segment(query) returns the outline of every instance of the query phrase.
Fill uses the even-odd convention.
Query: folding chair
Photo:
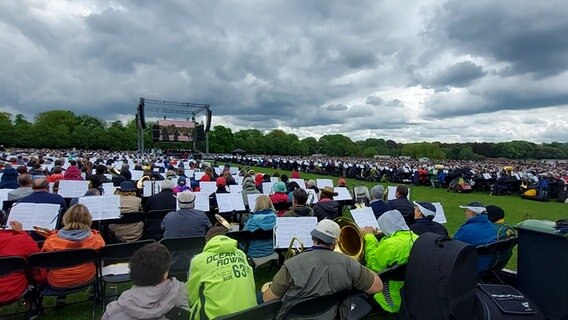
[[[116,243],[120,242],[114,235],[108,226],[112,224],[115,225],[121,225],[135,223],[140,222],[144,223],[146,216],[144,212],[133,212],[131,213],[123,213],[120,218],[116,219],[102,220],[100,226],[101,230],[99,231],[105,240],[105,243]]]
[[[94,319],[96,302],[99,297],[99,281],[98,283],[99,268],[97,251],[93,249],[71,249],[51,252],[45,252],[33,254],[27,259],[30,270],[45,269],[49,271],[74,267],[79,265],[92,263],[96,267],[95,276],[89,281],[71,288],[56,288],[48,285],[38,290],[38,295],[36,299],[36,303],[38,310],[38,320],[44,312],[43,303],[43,297],[48,296],[58,296],[71,294],[84,291],[88,291],[92,288],[94,294],[92,304],[92,319]],[[88,300],[71,303],[72,304],[88,302]]]
[[[246,254],[250,245],[250,243],[252,239],[252,235],[251,231],[246,230],[240,230],[242,231],[237,231],[227,232],[226,236],[238,241],[240,249]]]
[[[392,280],[395,281],[404,281],[406,273],[406,264],[397,264],[380,272],[378,274],[383,283],[385,283]]]
[[[149,239],[153,239],[157,241],[163,238],[163,234],[164,232],[161,227],[162,222],[166,215],[171,212],[176,210],[166,209],[164,210],[152,210],[146,213],[144,231],[146,235],[145,237]]]
[[[180,307],[174,307],[173,309],[168,312],[165,316],[166,319],[171,320],[188,320],[190,316],[190,314],[189,310],[186,310]]]
[[[275,263],[277,266],[279,263],[279,257],[278,253],[274,252],[270,255],[265,257],[255,258],[250,257],[254,264],[252,268],[256,269],[265,264],[271,262]],[[273,229],[266,230],[258,229],[253,232],[251,242],[261,240],[268,240],[273,241],[274,236]]]
[[[191,260],[195,255],[202,252],[205,245],[205,237],[182,237],[178,238],[165,238],[159,241],[159,243],[165,246],[173,256],[173,260],[169,270],[169,276],[175,276],[179,281],[186,282],[188,278],[188,274]]]
[[[29,281],[29,276],[28,276],[26,260],[25,258],[16,256],[10,256],[6,257],[0,257],[0,279],[20,273],[27,281]],[[22,292],[19,292],[17,296],[13,299],[5,302],[0,302],[0,307],[7,306],[15,303],[20,301],[29,291],[29,286],[25,286]],[[0,318],[22,314],[27,311],[19,312],[17,308],[14,313],[6,314],[0,314]],[[30,311],[33,304],[31,302],[28,306],[28,312]]]
[[[349,295],[345,292],[340,292],[334,294],[305,299],[296,303],[288,309],[283,316],[282,319],[316,319],[328,313],[334,308],[338,308]]]
[[[369,206],[370,201],[370,195],[368,187],[364,186],[354,186],[352,190],[352,194],[354,195],[354,199],[355,203],[362,203],[366,206]]]
[[[128,282],[131,280],[129,272],[116,274],[111,271],[104,270],[109,266],[128,263],[133,254],[139,249],[148,244],[154,243],[154,240],[142,240],[128,243],[120,243],[107,245],[102,248],[99,253],[99,264],[100,262],[99,270],[101,271],[100,275],[101,287],[102,311],[104,312],[106,305],[106,287],[107,283],[115,284]]]
[[[478,255],[479,256],[483,255],[492,257],[491,262],[488,268],[485,272],[481,277],[482,279],[487,280],[493,278],[501,284],[505,284],[504,282],[498,274],[506,265],[511,257],[513,248],[518,244],[518,237],[512,237],[507,239],[494,242],[489,244],[481,245],[476,247]]]
[[[248,309],[235,313],[215,318],[215,320],[248,320],[252,319],[259,320],[271,320],[275,318],[282,305],[282,300],[275,300],[270,302],[264,303]]]

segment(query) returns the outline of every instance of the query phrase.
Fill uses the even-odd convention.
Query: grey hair
[[[165,189],[174,189],[176,185],[176,182],[172,179],[166,179],[162,182],[161,186],[162,190]]]
[[[379,199],[383,200],[384,198],[384,187],[381,185],[376,185],[371,188],[370,193],[371,199]]]

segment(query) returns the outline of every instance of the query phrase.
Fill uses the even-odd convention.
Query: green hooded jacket
[[[248,263],[245,253],[237,248],[237,241],[225,236],[216,236],[207,242],[202,253],[198,254],[191,260],[190,275],[187,285],[190,305],[191,319],[211,319],[243,310],[257,305],[253,270]]]
[[[380,226],[385,235],[379,242],[373,234],[365,234],[365,257],[368,268],[376,272],[380,272],[397,264],[403,264],[407,263],[413,245],[418,236],[409,230],[401,214],[397,210],[392,210],[384,213],[378,220]],[[404,281],[391,281],[386,282],[382,291],[374,295],[374,298],[385,311],[393,313],[399,312],[401,303],[400,289],[404,286]],[[397,215],[389,213],[396,211]]]

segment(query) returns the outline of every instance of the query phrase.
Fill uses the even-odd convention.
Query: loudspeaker
[[[146,124],[144,110],[145,104],[145,100],[144,98],[140,98],[140,101],[138,107],[138,112],[140,119],[140,123],[143,129],[146,129]]]
[[[196,142],[204,142],[205,140],[205,134],[204,125],[202,124],[200,124],[196,126]]]
[[[152,138],[153,142],[158,142],[160,138],[160,128],[158,124],[154,124],[152,127]]]
[[[205,130],[205,132],[209,132],[210,131],[212,116],[212,111],[209,109],[208,108],[206,112],[207,120]]]

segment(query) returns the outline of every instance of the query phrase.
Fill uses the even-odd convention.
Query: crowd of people
[[[110,242],[131,242],[147,237],[155,239],[204,236],[206,243],[202,252],[193,257],[172,254],[161,244],[148,245],[136,252],[130,259],[130,275],[133,287],[107,306],[103,319],[161,318],[174,307],[190,311],[193,319],[209,319],[239,311],[273,300],[282,300],[284,304],[279,313],[279,319],[298,301],[313,297],[338,294],[357,289],[373,297],[377,307],[391,313],[400,311],[402,281],[389,280],[384,283],[377,274],[395,265],[407,263],[414,242],[422,233],[431,232],[448,238],[449,232],[444,226],[434,221],[436,207],[428,201],[408,201],[408,185],[397,185],[395,199],[386,200],[383,186],[379,184],[371,187],[366,205],[371,208],[380,230],[363,226],[365,264],[335,251],[340,235],[340,226],[332,220],[342,215],[344,203],[334,199],[338,194],[332,186],[318,188],[314,180],[308,180],[301,186],[285,174],[272,177],[246,168],[233,173],[230,164],[220,168],[204,161],[137,154],[99,152],[62,152],[27,151],[3,155],[1,188],[11,189],[6,200],[22,202],[59,204],[62,214],[60,226],[55,230],[36,228],[34,236],[42,236],[42,242],[36,242],[18,221],[11,221],[9,230],[0,230],[0,256],[29,256],[37,252],[48,252],[73,248],[90,248],[98,250]],[[205,212],[195,208],[201,181],[214,181],[217,188],[209,197],[212,211],[216,208],[215,194],[227,193],[227,186],[235,185],[241,180],[243,203],[249,194],[257,194],[256,202],[242,218],[242,229],[253,232],[273,230],[278,217],[317,217],[318,224],[311,233],[313,244],[306,252],[284,261],[268,287],[261,293],[255,288],[254,268],[276,253],[271,239],[253,239],[245,252],[236,239],[230,238],[229,230]],[[151,230],[142,221],[110,225],[104,234],[94,229],[93,218],[88,208],[72,199],[68,201],[56,193],[59,180],[90,180],[87,196],[105,195],[104,183],[112,182],[120,199],[120,210],[123,215],[167,211],[157,230]],[[501,208],[474,202],[463,206],[465,221],[453,238],[475,246],[491,243],[512,236],[512,229],[504,222],[505,214]],[[74,287],[90,281],[95,275],[95,265],[85,264],[62,270],[41,271],[34,275],[38,284],[61,288]],[[0,303],[13,300],[28,282],[19,274],[0,278]],[[289,162],[290,166],[275,165],[280,170],[289,170],[291,178],[301,178],[299,173],[328,167],[333,160],[321,164],[314,159]],[[160,191],[143,199],[130,170],[141,171],[161,186]],[[245,165],[274,166],[274,159],[248,163],[248,158],[219,157],[216,161],[236,161]],[[483,255],[478,262],[478,271],[481,275],[491,266],[493,257]],[[185,269],[186,283],[171,277],[172,266]],[[262,194],[262,182],[277,178],[270,195]],[[347,314],[352,310],[349,303],[328,311],[333,314]],[[343,168],[361,167],[363,160],[349,160]],[[203,169],[203,175],[197,180],[187,172]],[[398,168],[401,162],[388,160],[389,168]],[[315,204],[308,202],[312,189],[318,200]],[[346,187],[345,179],[338,179],[336,187]],[[65,296],[60,296],[57,303],[65,304]],[[539,170],[552,169],[543,165]],[[419,164],[408,161],[410,166]]]

